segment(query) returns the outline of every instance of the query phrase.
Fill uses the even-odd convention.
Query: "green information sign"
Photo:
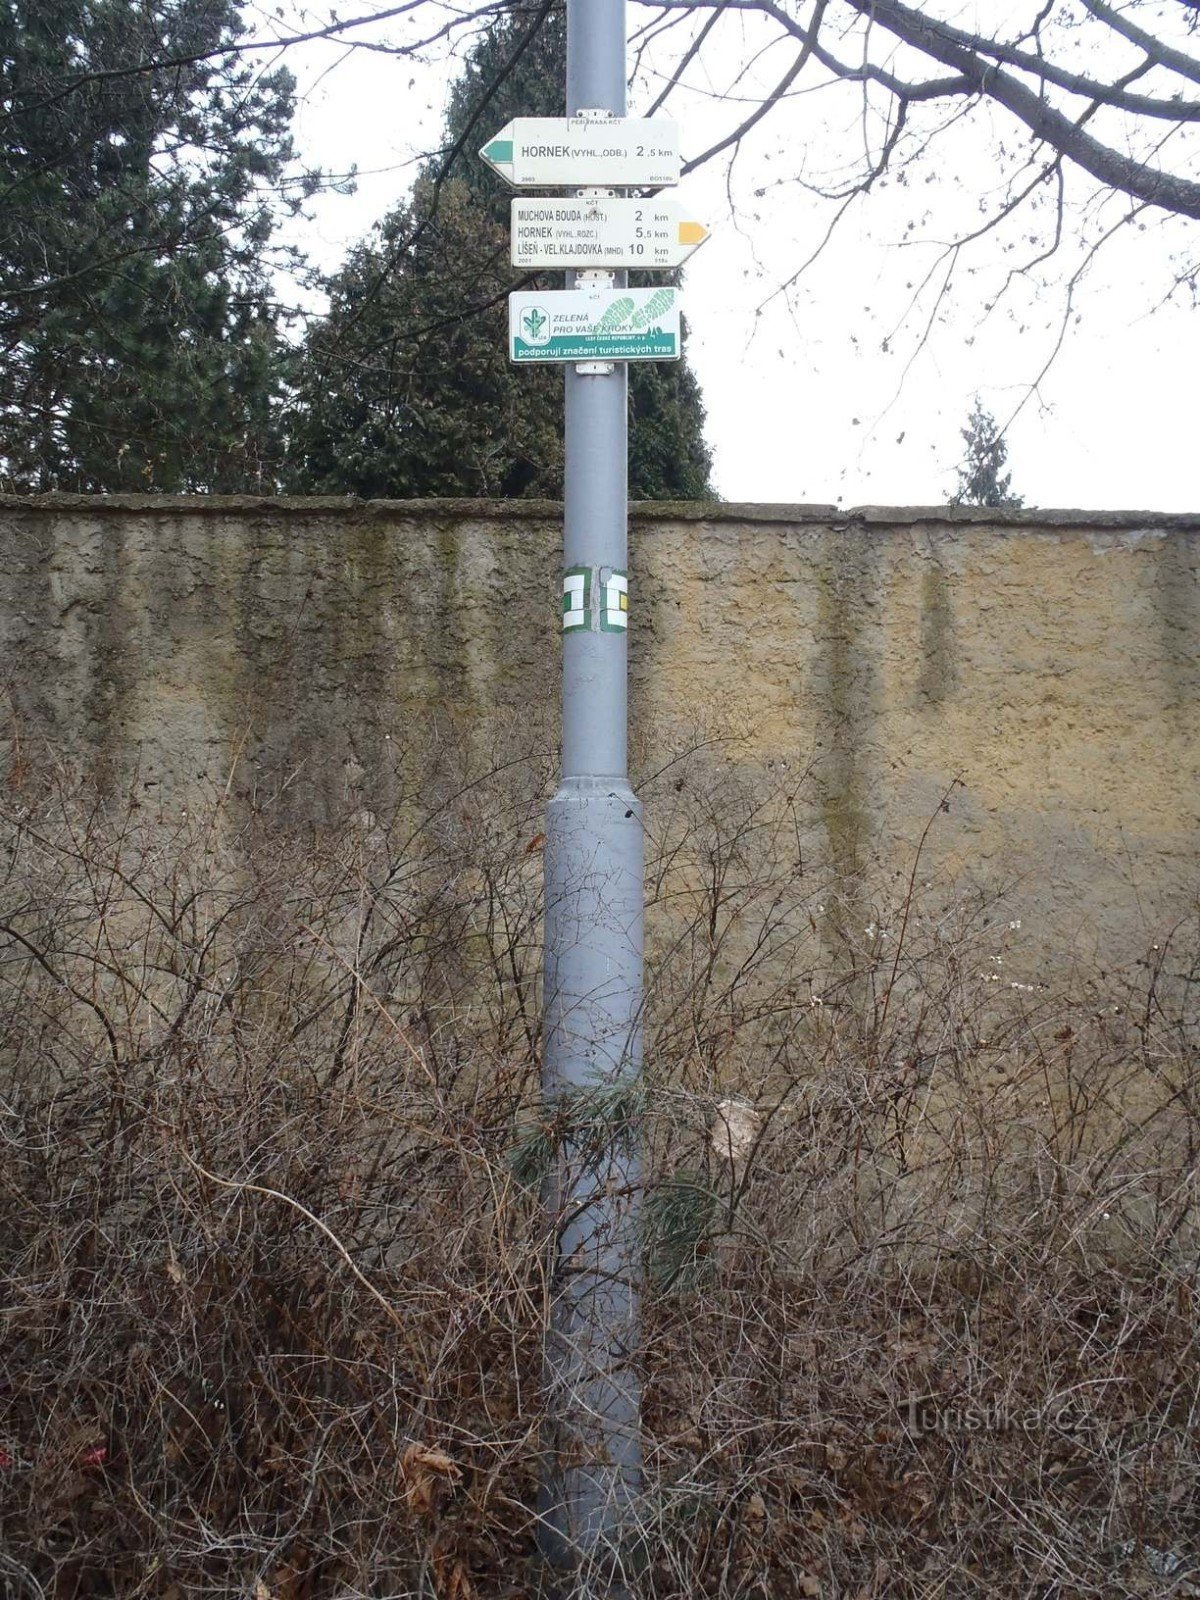
[[[583,288],[558,291],[512,293],[509,298],[510,359],[516,363],[592,361],[675,360],[680,356],[680,316],[679,291],[672,287],[642,289]]]

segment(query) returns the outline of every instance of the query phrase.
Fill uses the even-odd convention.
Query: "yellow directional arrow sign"
[[[709,235],[706,225],[688,217],[680,201],[662,196],[649,199],[621,198],[580,198],[515,199],[511,208],[511,262],[525,268],[668,270],[680,266]]]

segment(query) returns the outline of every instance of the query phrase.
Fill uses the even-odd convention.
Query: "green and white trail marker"
[[[600,287],[540,292],[517,292],[509,295],[509,331],[510,359],[515,363],[603,361],[671,360],[680,358],[680,292],[672,287],[636,289]]]
[[[667,118],[640,119],[623,117],[519,118],[513,119],[479,150],[480,156],[505,180],[516,187],[594,186],[658,188],[679,183],[681,165],[678,124]]]

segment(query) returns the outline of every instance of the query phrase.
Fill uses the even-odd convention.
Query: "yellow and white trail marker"
[[[705,224],[689,216],[683,204],[670,196],[649,198],[585,197],[515,198],[511,205],[511,264],[526,268],[553,268],[573,270],[669,270],[681,266],[710,234]]]

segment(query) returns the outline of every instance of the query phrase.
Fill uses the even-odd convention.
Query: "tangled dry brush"
[[[548,768],[537,761],[454,775],[449,760],[436,804],[415,784],[389,822],[362,812],[322,837],[213,804],[167,816],[24,775],[4,795],[0,898],[0,1593],[24,1597],[429,1597],[464,1600],[532,1594],[545,1248],[530,1154],[549,1133],[538,1108],[539,822]],[[650,781],[652,931],[646,1112],[646,1596],[1120,1597],[1200,1593],[1196,1162],[1200,1156],[1194,927],[1161,933],[1127,985],[1076,975],[1065,988],[994,981],[1013,931],[1000,908],[913,880],[871,901],[812,873],[804,858],[798,795],[690,757]]]

